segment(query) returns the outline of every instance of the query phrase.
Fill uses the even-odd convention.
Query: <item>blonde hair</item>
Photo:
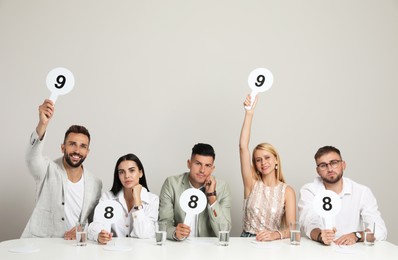
[[[253,150],[252,159],[252,163],[254,170],[259,178],[262,178],[260,177],[255,165],[255,163],[254,152],[257,150],[264,150],[269,152],[275,156],[276,160],[277,166],[275,170],[275,175],[276,179],[284,183],[285,183],[280,157],[275,147],[268,143],[259,143]]]

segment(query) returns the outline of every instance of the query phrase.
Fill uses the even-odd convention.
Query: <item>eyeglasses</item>
[[[321,170],[325,170],[328,169],[329,164],[333,169],[337,168],[342,161],[343,160],[333,160],[328,163],[321,163],[316,166]]]

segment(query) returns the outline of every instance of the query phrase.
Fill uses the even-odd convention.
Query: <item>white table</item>
[[[371,259],[380,259],[380,260],[391,259],[398,260],[398,246],[386,241],[378,241],[373,247],[365,246],[362,242],[349,247],[329,246],[325,246],[302,237],[301,245],[297,246],[290,245],[288,239],[269,242],[257,243],[253,243],[254,239],[250,238],[231,237],[229,246],[225,247],[217,246],[216,242],[216,238],[197,238],[196,240],[180,242],[168,241],[162,246],[155,245],[155,239],[118,238],[115,245],[126,248],[130,251],[107,251],[105,246],[89,241],[87,247],[79,247],[75,246],[75,241],[68,241],[57,238],[46,238],[24,239],[9,240],[0,243],[0,260],[38,259],[42,260],[53,259],[77,260],[82,259],[90,260],[105,259],[109,260],[114,259],[120,260],[127,259],[131,260],[136,259],[144,260],[147,259],[170,259],[174,260],[187,259],[213,260],[236,259],[249,260],[247,259],[262,260],[308,259],[324,260],[333,259],[333,260],[356,259],[364,260]],[[30,246],[39,251],[30,253],[15,253],[8,250],[26,246]]]

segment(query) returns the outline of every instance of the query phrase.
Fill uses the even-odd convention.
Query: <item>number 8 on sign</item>
[[[316,194],[313,201],[313,208],[316,213],[320,216],[324,218],[325,222],[325,229],[329,229],[333,228],[333,218],[340,212],[341,206],[341,200],[339,196],[334,192],[330,190],[325,190]]]
[[[207,203],[207,199],[205,195],[201,190],[193,188],[189,188],[182,193],[179,200],[180,204],[181,207],[186,214],[186,217],[184,223],[188,225],[190,221],[194,215],[199,214],[205,209]]]
[[[114,211],[113,207],[109,206],[105,208],[105,212],[104,216],[106,219],[110,219],[113,218],[114,214],[113,213],[113,209]]]
[[[94,220],[106,224],[110,225],[114,223],[122,217],[123,211],[122,206],[117,201],[113,200],[104,200],[99,203],[96,207],[94,213]]]
[[[323,207],[323,208],[325,211],[329,211],[333,208],[331,202],[331,198],[329,197],[325,197],[321,200],[324,202]]]
[[[198,197],[196,195],[192,195],[190,198],[190,200],[188,204],[189,207],[193,209],[195,209],[196,208],[198,204],[197,205]]]

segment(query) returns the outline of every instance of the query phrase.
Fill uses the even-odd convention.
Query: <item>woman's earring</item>
[[[276,164],[275,167],[276,171],[278,168],[278,164]]]

